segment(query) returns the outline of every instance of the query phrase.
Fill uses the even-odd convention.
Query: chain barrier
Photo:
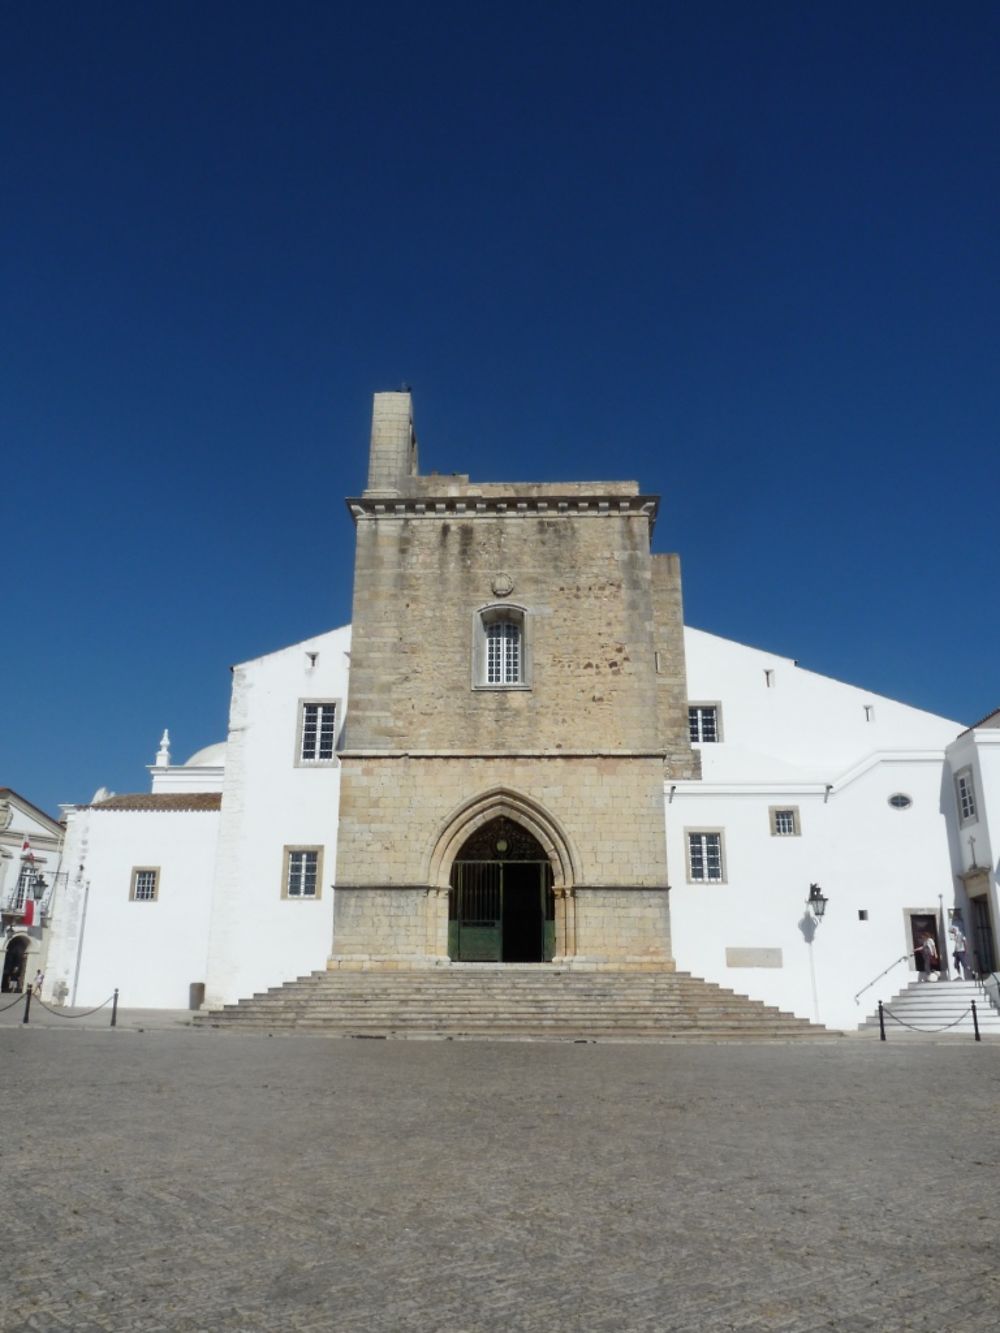
[[[975,1041],[980,1043],[981,1039],[977,1010],[975,1001],[954,1020],[940,1027],[931,1028],[918,1026],[908,1023],[893,1013],[883,1002],[879,1000],[878,1011],[878,1017],[880,1032],[880,1041],[886,1041],[885,1027],[885,1016],[887,1015],[901,1026],[911,1031],[931,1035],[935,1035],[955,1027],[968,1015],[971,1014]]]
[[[35,994],[34,1002],[38,1004],[49,1013],[62,1018],[71,1019],[86,1017],[98,1012],[109,1004],[115,999],[114,995],[110,996],[101,1004],[92,1009],[79,1013],[67,1013],[51,1007],[46,1004]]]
[[[952,1022],[941,1027],[934,1028],[918,1027],[904,1021],[886,1007],[883,1011],[896,1022],[909,1030],[931,1034],[939,1033],[954,1027],[973,1011],[969,1007]]]
[[[30,1018],[31,1004],[33,1000],[51,1015],[66,1019],[71,1019],[88,1017],[111,1005],[110,1027],[117,1027],[117,1017],[119,997],[119,992],[117,987],[111,996],[100,1004],[90,1009],[77,1013],[68,1013],[62,1010],[51,1007],[43,1002],[39,995],[34,994],[32,986],[28,986],[24,994],[18,997],[14,1004],[19,1003],[23,1000],[25,1004],[24,1012],[21,1022],[25,1025],[29,1024]],[[4,1007],[5,1009],[14,1008],[13,1004]],[[0,1013],[5,1011],[1,1008]]]
[[[23,1002],[26,994],[22,993],[18,995],[16,999],[0,1008],[0,1013],[5,1012],[15,1007],[19,1004]]]

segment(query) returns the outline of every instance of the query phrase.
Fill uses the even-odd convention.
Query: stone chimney
[[[369,472],[366,493],[399,494],[405,490],[407,481],[417,475],[417,443],[413,428],[412,397],[409,390],[374,393],[370,453]]]

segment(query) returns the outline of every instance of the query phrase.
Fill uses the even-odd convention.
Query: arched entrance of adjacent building
[[[26,975],[28,947],[29,943],[26,936],[18,935],[8,941],[4,956],[2,978],[2,992],[19,992],[24,990]]]
[[[479,826],[462,845],[451,867],[449,899],[448,952],[452,961],[537,963],[552,960],[555,947],[555,917],[552,866],[541,844],[526,828],[506,816],[499,816]]]

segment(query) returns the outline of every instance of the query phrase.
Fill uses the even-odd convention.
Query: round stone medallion
[[[491,584],[492,591],[495,596],[502,597],[509,596],[513,590],[514,586],[512,578],[506,573],[498,573],[493,578]]]

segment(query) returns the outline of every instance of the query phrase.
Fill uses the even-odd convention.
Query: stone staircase
[[[1000,1014],[991,1004],[981,984],[973,981],[942,980],[925,982],[913,981],[883,1006],[887,1011],[885,1022],[887,1039],[913,1029],[925,1032],[968,1037],[975,1031],[969,1005],[975,1000],[980,1031],[983,1036],[1000,1036]],[[863,1029],[879,1028],[878,1010],[861,1025]]]
[[[359,1037],[404,1038],[559,1039],[563,1040],[707,1038],[711,1039],[784,1038],[833,1035],[824,1028],[684,973],[603,973],[539,965],[475,964],[397,972],[335,970],[318,972],[214,1011],[202,1011],[195,1016],[195,1025]]]

